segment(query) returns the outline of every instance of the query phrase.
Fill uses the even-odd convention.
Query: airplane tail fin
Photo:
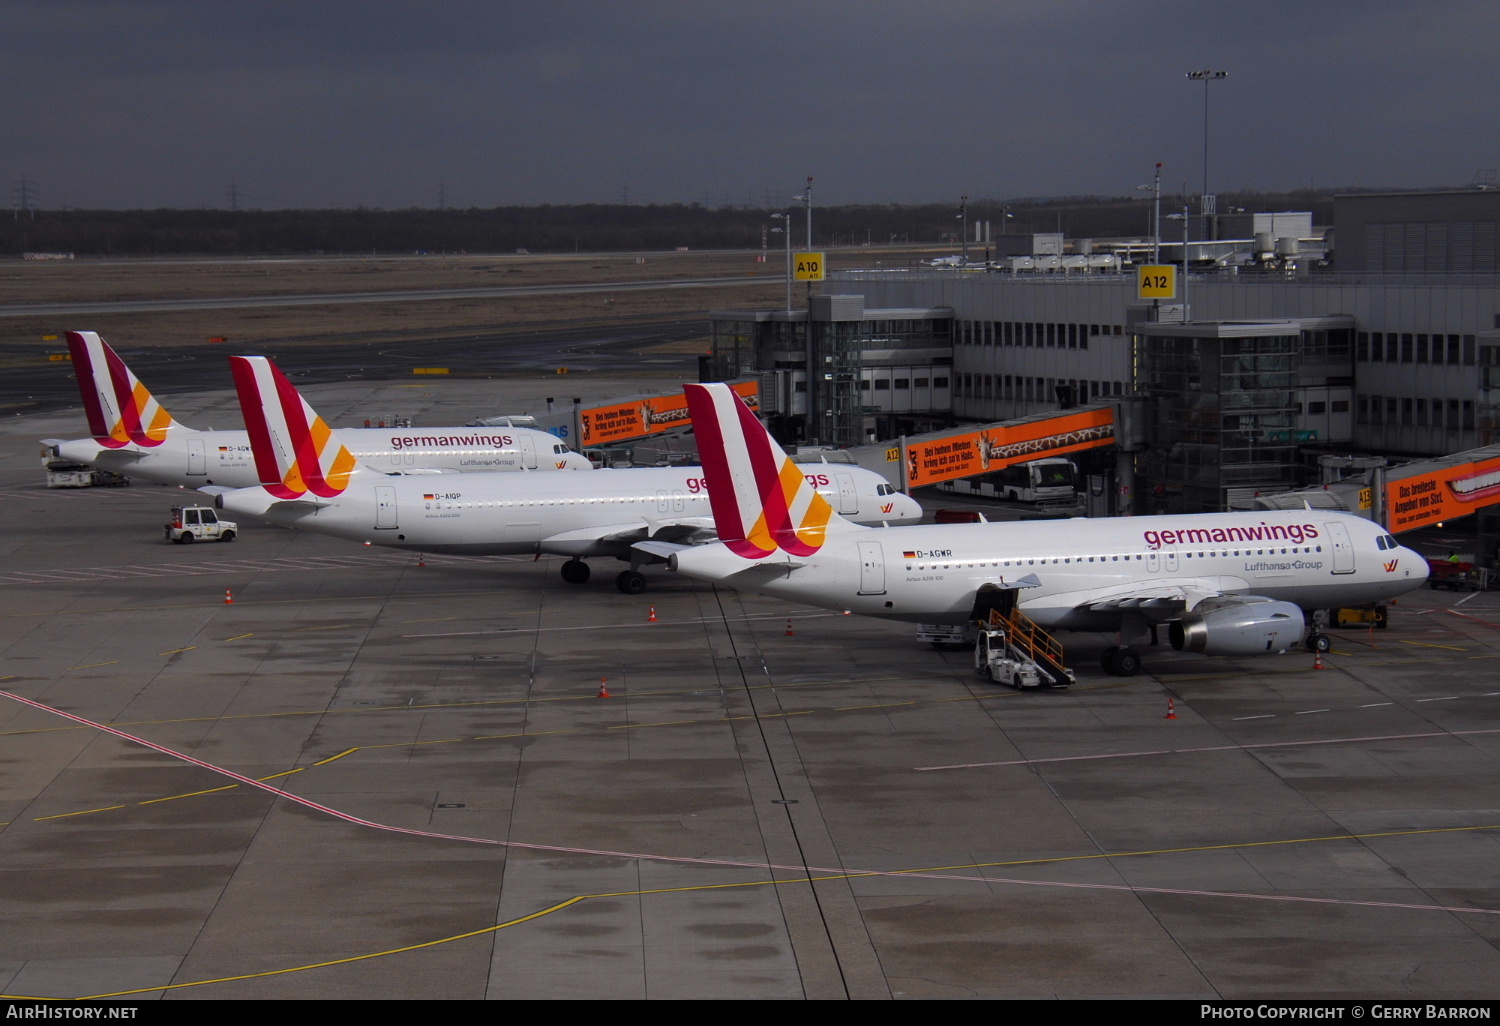
[[[684,385],[720,541],[744,558],[759,559],[780,549],[794,556],[809,556],[820,548],[829,529],[846,523],[808,481],[801,468],[790,459],[740,398],[725,383]]]
[[[266,357],[230,357],[230,363],[260,479],[267,491],[281,499],[297,499],[309,492],[325,499],[340,494],[348,487],[349,477],[358,468],[355,458],[277,367]]]
[[[67,340],[91,435],[105,448],[118,449],[132,444],[148,448],[159,446],[166,440],[168,432],[178,425],[151,393],[131,372],[124,362],[96,332],[69,331]]]

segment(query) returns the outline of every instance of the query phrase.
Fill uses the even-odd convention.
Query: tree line
[[[595,204],[453,209],[416,208],[392,210],[370,208],[261,210],[188,209],[15,211],[11,219],[0,218],[0,254],[15,256],[28,252],[70,252],[82,256],[218,255],[505,252],[520,250],[538,253],[689,249],[756,249],[766,238],[772,251],[782,249],[781,236],[762,233],[778,224],[767,210],[732,207],[712,208],[696,204]],[[1081,197],[1015,200],[969,200],[968,223],[988,221],[994,234],[1064,231],[1071,239],[1150,235],[1151,200],[1138,197],[1114,198]],[[955,241],[963,226],[957,204],[815,206],[814,247],[902,244],[916,245]],[[1218,210],[1312,210],[1316,224],[1332,223],[1333,191],[1221,194]],[[804,246],[801,212],[793,206],[793,248]],[[1183,201],[1163,197],[1164,211],[1179,209]]]

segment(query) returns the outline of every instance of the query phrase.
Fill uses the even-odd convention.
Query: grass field
[[[695,289],[668,288],[621,292],[231,309],[93,314],[82,324],[77,317],[0,318],[0,358],[25,361],[61,348],[43,337],[78,329],[96,330],[121,346],[200,344],[218,336],[240,344],[304,340],[323,344],[341,339],[440,337],[456,333],[495,332],[572,324],[618,324],[704,317],[710,309],[781,306],[785,298],[784,262],[774,250],[763,264],[747,252],[548,255],[452,255],[413,257],[322,257],[263,259],[80,260],[61,262],[9,262],[0,269],[0,305],[15,304],[317,295],[390,291],[652,281],[743,276],[751,284]],[[854,249],[829,253],[829,267],[909,266],[927,252]]]

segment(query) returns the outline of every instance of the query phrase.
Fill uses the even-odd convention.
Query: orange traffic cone
[[[226,588],[224,602],[226,604],[233,604],[234,600],[233,601],[232,593],[230,589]]]
[[[1328,669],[1323,662],[1321,651],[1315,651],[1315,658],[1313,666],[1313,670],[1323,670]]]
[[[1173,720],[1177,719],[1173,698],[1169,697],[1167,714],[1164,718],[1168,720]]]
[[[426,567],[424,554],[419,552],[418,560],[416,565],[419,567]]]
[[[794,632],[791,618],[787,617],[785,636],[794,636]]]
[[[601,685],[597,697],[602,698],[608,698],[612,697],[607,688],[606,678],[602,677],[600,679]]]
[[[655,611],[654,605],[651,605],[647,622],[659,622]]]

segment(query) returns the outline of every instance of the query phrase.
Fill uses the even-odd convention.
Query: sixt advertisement
[[[678,394],[674,396],[647,397],[624,403],[581,409],[580,414],[580,446],[588,446],[643,437],[688,425],[689,417],[685,395]],[[731,387],[752,410],[758,408],[758,381],[733,383]]]
[[[1386,488],[1387,528],[1393,532],[1407,531],[1428,524],[1472,514],[1480,508],[1500,501],[1500,458],[1478,462],[1465,463],[1435,471],[1388,482]]]
[[[1108,408],[1093,408],[1022,424],[954,434],[906,445],[908,487],[918,487],[999,470],[1015,464],[1112,444],[1114,440],[1113,411]]]

